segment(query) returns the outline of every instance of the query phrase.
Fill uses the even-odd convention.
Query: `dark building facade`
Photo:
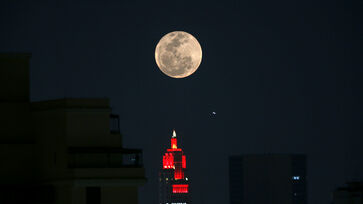
[[[333,204],[362,204],[363,202],[363,181],[359,181],[361,182],[351,182],[347,183],[344,187],[340,187],[335,190],[333,194]]]
[[[122,144],[122,136],[119,129],[118,116],[112,114],[108,99],[102,98],[67,98],[34,102],[30,102],[29,83],[29,72],[30,54],[9,53],[11,54],[0,53],[0,152],[2,156],[0,160],[0,204],[102,204],[117,203],[138,204],[138,188],[146,182],[145,171],[142,162],[142,149],[125,149]]]
[[[306,155],[243,155],[241,156],[231,156],[229,159],[229,180],[230,202],[232,204],[279,204],[283,203],[288,204],[306,204],[307,200],[306,189]]]
[[[187,175],[186,166],[186,157],[183,153],[182,149],[177,147],[177,140],[175,131],[173,131],[173,135],[171,139],[171,148],[167,150],[163,157],[162,168],[159,173],[159,204],[185,204],[190,203],[189,196],[189,183]]]

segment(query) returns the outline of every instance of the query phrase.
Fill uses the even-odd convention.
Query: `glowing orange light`
[[[171,141],[171,148],[173,149],[177,149],[177,138],[172,138]]]

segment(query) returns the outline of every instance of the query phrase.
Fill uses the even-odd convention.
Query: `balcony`
[[[111,114],[110,117],[110,130],[111,134],[120,134],[120,122],[119,115]]]
[[[143,168],[142,159],[142,150],[138,149],[126,149],[118,147],[68,147],[68,168]]]

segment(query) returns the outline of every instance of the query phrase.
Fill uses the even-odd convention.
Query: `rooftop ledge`
[[[29,58],[33,55],[31,53],[27,53],[23,52],[25,53],[10,52],[6,53],[0,52],[0,58]]]
[[[82,109],[110,109],[109,103],[109,99],[107,98],[64,98],[62,99],[49,100],[43,101],[33,102],[32,101],[31,106],[33,110],[38,110],[57,109],[61,108],[70,109],[75,109],[73,108]]]

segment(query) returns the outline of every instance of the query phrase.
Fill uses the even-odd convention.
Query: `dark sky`
[[[158,202],[157,174],[160,167],[162,154],[169,144],[172,128],[176,129],[186,156],[191,177],[193,203],[228,203],[228,156],[232,154],[257,153],[306,153],[308,157],[308,195],[310,204],[329,203],[333,189],[352,179],[363,179],[363,127],[363,84],[362,39],[363,35],[362,18],[362,2],[325,0],[256,0],[207,2],[187,1],[98,1],[20,1],[6,0],[0,2],[0,52],[31,52],[31,97],[33,101],[67,97],[109,97],[114,112],[120,115],[125,147],[144,148],[144,160],[148,182],[140,191],[140,204]],[[188,31],[198,39],[203,49],[203,59],[200,68],[190,77],[183,79],[169,78],[158,70],[154,58],[154,50],[158,41],[164,34],[176,30]]]

